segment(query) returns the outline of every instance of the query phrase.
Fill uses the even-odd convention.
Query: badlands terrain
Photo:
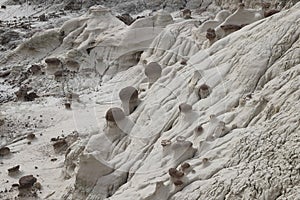
[[[115,200],[249,200],[253,199],[268,200],[291,200],[300,199],[300,25],[300,2],[296,0],[271,0],[262,2],[257,0],[164,0],[126,0],[80,1],[0,0],[0,199],[100,200],[104,199]]]

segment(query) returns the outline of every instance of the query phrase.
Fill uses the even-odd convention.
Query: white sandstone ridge
[[[188,54],[191,49],[187,45],[192,41],[185,29],[180,28],[172,35],[174,43],[178,40],[189,49],[185,54],[188,59],[186,64],[182,64],[176,51],[173,58],[167,52],[174,47],[167,44],[168,40],[152,42],[151,49],[140,57],[150,62],[160,62],[163,74],[149,88],[139,93],[140,102],[130,115],[118,118],[118,122],[111,122],[112,117],[101,118],[99,133],[91,136],[85,149],[81,155],[76,178],[74,199],[141,199],[145,200],[168,199],[285,199],[295,199],[299,193],[299,159],[298,136],[300,129],[299,121],[300,67],[299,47],[300,41],[300,2],[289,10],[281,12],[271,17],[253,23],[217,41],[208,49],[196,52],[189,59]],[[101,101],[112,101],[111,107],[121,108],[122,103],[117,94],[123,88],[129,86],[138,88],[146,77],[144,64],[140,63],[124,72],[119,73],[103,85],[98,95]],[[162,53],[158,45],[165,45]],[[185,38],[180,36],[186,34]]]

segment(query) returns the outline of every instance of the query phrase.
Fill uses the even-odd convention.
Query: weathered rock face
[[[65,159],[63,174],[71,188],[64,192],[65,185],[49,198],[80,199],[137,199],[146,200],[169,199],[285,199],[289,197],[296,199],[299,192],[298,162],[299,104],[299,81],[300,59],[299,44],[300,2],[290,9],[265,18],[265,13],[249,1],[245,1],[246,8],[242,7],[231,13],[230,1],[217,2],[201,1],[201,6],[210,10],[221,9],[213,4],[228,6],[228,10],[221,10],[214,20],[209,20],[201,24],[204,19],[192,14],[193,19],[183,19],[175,13],[173,17],[163,10],[137,20],[128,26],[115,17],[109,9],[101,6],[91,7],[86,14],[68,21],[60,28],[46,31],[36,35],[13,51],[1,65],[9,68],[9,73],[2,76],[22,79],[23,67],[32,80],[28,84],[36,85],[43,97],[34,102],[12,102],[3,108],[6,114],[18,111],[7,107],[23,108],[22,112],[32,111],[31,106],[46,107],[52,105],[49,109],[59,110],[57,116],[62,116],[59,123],[51,123],[52,127],[46,130],[51,134],[59,130],[83,126],[83,135],[81,140],[55,137],[53,141],[54,153],[66,152],[65,158],[58,157],[47,160],[58,161]],[[184,4],[195,7],[200,1],[187,2],[175,1],[165,1],[164,5],[159,0],[144,3],[158,7],[164,6],[168,9]],[[76,89],[80,95],[80,100],[72,103],[72,112],[62,109],[62,96],[70,99],[71,89]],[[32,175],[19,180],[21,185],[29,185],[22,191],[29,191],[36,180]],[[4,148],[0,153],[5,159],[25,155],[22,151],[10,157],[10,149]],[[42,72],[34,75],[26,69],[36,63]],[[39,137],[32,157],[44,147]],[[48,63],[52,63],[55,73],[47,74]],[[216,40],[219,29],[227,31]],[[20,95],[23,99],[28,94],[21,88]],[[45,91],[54,94],[50,99],[44,95]],[[133,7],[128,0],[123,6]],[[56,58],[51,62],[44,62],[48,58]],[[83,113],[89,116],[75,118]],[[57,166],[50,169],[58,172]],[[28,162],[21,165],[24,170]],[[154,83],[149,87],[144,87],[149,83]],[[53,181],[64,181],[60,178]],[[212,43],[206,45],[207,40]]]
[[[157,80],[163,87],[153,85],[146,93],[143,102],[152,102],[152,105],[143,105],[138,107],[136,111],[135,124],[130,133],[119,141],[114,141],[127,150],[109,152],[104,156],[94,144],[100,145],[101,132],[98,137],[91,138],[84,153],[86,162],[80,166],[81,172],[97,167],[103,169],[114,165],[114,171],[106,170],[104,174],[98,174],[99,179],[88,182],[89,178],[80,173],[77,186],[81,195],[85,193],[88,199],[109,197],[109,199],[168,199],[185,199],[236,198],[237,195],[246,199],[264,197],[269,199],[282,198],[296,195],[298,180],[296,173],[290,178],[284,180],[284,174],[290,173],[297,168],[297,161],[289,161],[285,159],[297,154],[293,149],[287,150],[287,145],[296,145],[296,135],[299,130],[299,122],[296,118],[299,113],[298,105],[299,77],[299,55],[297,49],[299,42],[299,13],[300,3],[288,11],[284,11],[271,18],[261,20],[233,33],[214,43],[214,45],[204,51],[195,52],[183,68],[178,62],[169,62],[174,58],[165,53],[158,54],[159,45],[165,44],[164,53],[175,47],[161,40],[167,32],[163,32],[158,36],[159,42],[153,41],[151,50],[142,55],[142,58],[156,58],[162,63],[166,60],[162,73],[162,77]],[[178,101],[165,100],[169,95],[174,95],[173,99],[184,99],[188,104],[193,105],[193,109],[188,118],[182,118],[172,112],[178,113]],[[187,161],[192,166],[194,173],[183,175],[170,182],[168,172],[170,168],[178,174],[176,167]],[[201,75],[194,81],[195,92],[190,93],[188,86],[195,70],[201,71]],[[174,43],[179,40],[183,43],[191,38],[180,39],[180,31],[174,36]],[[135,174],[130,176],[124,182],[124,173],[129,171]],[[171,77],[168,66],[172,66],[177,71]],[[144,148],[150,148],[148,152],[141,155],[137,152]],[[198,93],[199,89],[210,93],[199,94],[204,97],[199,100]],[[267,184],[261,173],[268,177],[272,184]],[[117,77],[119,81],[127,82],[128,77]],[[237,54],[241,54],[238,60],[234,60]],[[245,99],[244,103],[239,105],[240,99]],[[291,172],[285,166],[291,164]],[[141,69],[133,67],[130,72]],[[103,92],[110,89],[104,85]],[[160,115],[158,124],[154,119]],[[114,190],[109,190],[109,185],[113,185]],[[188,48],[186,55],[193,50]],[[171,26],[180,27],[180,23]],[[288,187],[285,181],[292,183]],[[196,128],[200,133],[194,134]],[[285,156],[277,157],[278,153]],[[284,25],[287,20],[290,25]],[[161,106],[155,107],[156,103]],[[115,83],[114,77],[111,81]],[[91,159],[89,163],[86,158]],[[152,113],[150,117],[147,113]]]

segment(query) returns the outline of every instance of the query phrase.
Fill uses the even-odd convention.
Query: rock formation
[[[192,9],[200,5],[198,0],[185,2],[181,1],[161,1],[141,2],[119,13],[128,13],[145,8],[165,8],[159,11],[153,10],[138,13],[146,17],[138,19],[128,26],[115,17],[114,11],[102,6],[95,6],[88,9],[86,14],[76,16],[75,10],[65,11],[68,22],[51,20],[39,23],[56,26],[52,29],[42,29],[13,50],[0,55],[0,71],[5,72],[1,79],[0,98],[7,100],[1,106],[1,116],[5,114],[5,121],[1,126],[1,170],[6,172],[9,168],[20,165],[23,172],[34,175],[22,177],[19,182],[20,195],[26,199],[37,194],[42,199],[141,199],[145,200],[168,199],[176,200],[189,199],[297,199],[299,192],[298,163],[299,103],[299,71],[300,67],[299,36],[299,3],[292,6],[292,1],[282,2],[275,7],[276,1],[271,1],[270,9],[282,10],[270,17],[265,17],[265,11],[257,1],[246,0],[238,7],[237,2],[232,0],[207,2],[202,0],[201,10]],[[3,180],[1,192],[15,184],[15,177],[3,172],[0,176]],[[179,14],[184,7],[193,12],[192,19],[184,20]],[[0,193],[0,198],[15,199],[17,191]],[[35,101],[23,101],[30,92],[40,95]],[[72,102],[72,111],[64,110],[64,97]],[[33,133],[39,137],[28,145],[26,135]],[[131,1],[122,1],[114,9],[128,6]],[[80,94],[80,101],[73,101],[69,94]],[[15,93],[22,101],[15,101],[8,99]],[[40,66],[36,73],[28,69],[35,64]],[[121,89],[134,85],[129,91],[121,95]],[[34,176],[39,177],[39,182],[44,186],[41,191],[35,192],[40,186]],[[68,132],[79,130],[73,137],[64,136]],[[101,2],[106,5],[111,5],[112,1]],[[205,45],[209,40],[214,40],[213,44]],[[82,7],[86,5],[93,2],[83,2]],[[9,5],[3,11],[12,9]],[[218,22],[209,26],[210,21]],[[167,12],[174,9],[174,13]]]

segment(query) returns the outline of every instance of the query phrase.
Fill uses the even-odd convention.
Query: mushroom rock
[[[184,175],[185,174],[181,171],[179,171],[175,168],[170,168],[168,171],[168,175],[169,173],[170,177],[177,179],[179,179],[183,177]]]
[[[114,108],[110,108],[106,113],[106,116],[105,117],[107,122],[110,123],[108,122],[117,123],[119,121],[124,119],[125,117],[125,115],[122,109],[115,107]]]
[[[210,28],[208,30],[207,28],[206,37],[209,41],[214,41],[216,37],[216,34],[214,29]]]
[[[186,162],[185,161],[182,165],[181,163],[180,170],[186,174],[188,174],[191,170],[192,172],[192,168],[190,164]]]
[[[180,122],[183,123],[190,123],[194,121],[198,118],[198,113],[192,110],[192,106],[188,104],[184,103],[181,103],[179,106],[179,110],[182,114],[182,119],[184,119]]]
[[[209,159],[205,157],[202,159],[202,161],[203,167],[207,167],[210,163]]]
[[[181,11],[181,16],[185,19],[191,19],[192,18],[191,15],[191,10],[189,9],[185,9]]]
[[[186,182],[187,182],[187,178],[185,177],[185,173],[183,171],[179,170],[178,170],[175,168],[170,168],[168,171],[168,172],[170,176],[171,182],[177,187],[179,187],[183,185],[185,181]]]
[[[124,113],[122,109],[115,107],[114,107],[107,110],[105,118],[106,118],[107,124],[104,130],[105,133],[107,138],[112,142],[122,137],[123,134],[126,133],[127,130],[124,124],[127,124],[126,118]]]
[[[135,110],[139,103],[138,92],[139,91],[135,88],[131,86],[130,86],[122,89],[119,93],[119,97],[122,102],[122,106],[124,110],[125,115],[129,115]]]
[[[0,149],[0,156],[5,156],[10,154],[11,152],[9,147],[3,147],[1,148]]]
[[[69,69],[71,71],[73,71],[78,72],[80,68],[80,64],[76,61],[75,60],[67,59],[65,63],[65,64],[68,70]]]
[[[24,176],[19,179],[19,188],[28,188],[33,186],[33,184],[38,180],[32,175],[26,175],[28,176]]]
[[[29,140],[33,140],[36,139],[36,135],[34,133],[31,133],[27,134],[26,138]]]
[[[59,70],[61,70],[62,66],[62,65],[61,61],[57,58],[46,58],[45,61],[46,65],[47,63],[46,70],[47,74],[52,74],[52,75]]]
[[[204,99],[208,97],[210,93],[210,87],[208,85],[204,84],[203,84],[199,87],[198,94],[198,95],[200,99]]]
[[[156,62],[152,62],[150,63],[145,67],[145,71],[144,72],[148,79],[149,83],[149,88],[151,87],[153,83],[157,81],[161,76],[162,70],[161,66]]]
[[[195,136],[199,136],[202,132],[203,134],[203,129],[202,125],[197,126],[194,130],[194,132]]]
[[[19,188],[18,186],[19,191],[19,195],[17,196],[31,196],[33,195],[32,191],[32,187],[37,180],[33,175],[26,175],[28,176],[24,176],[19,179]]]
[[[210,28],[209,28],[206,33],[206,37],[208,40],[209,41],[205,41],[203,45],[202,49],[205,49],[209,47],[214,43],[218,40],[217,39],[216,34],[214,29]]]

